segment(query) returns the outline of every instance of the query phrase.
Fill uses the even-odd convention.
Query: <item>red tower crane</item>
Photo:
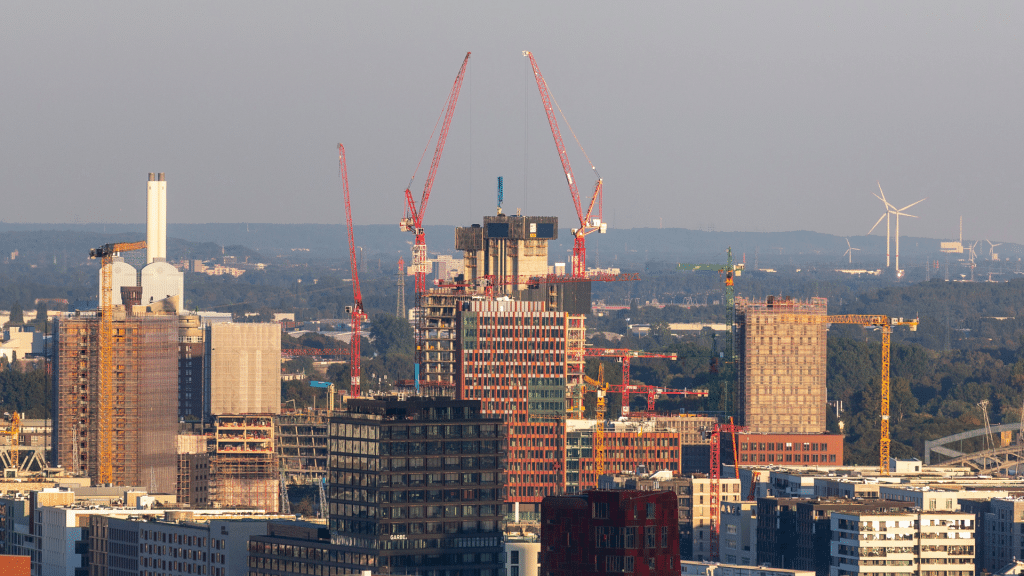
[[[426,274],[427,252],[423,222],[425,211],[455,108],[459,95],[465,72],[471,53],[468,51],[447,100],[442,126],[437,141],[433,159],[425,183],[420,203],[418,209],[415,203],[410,188],[415,177],[415,172],[405,192],[407,205],[406,209],[407,213],[400,221],[400,227],[402,231],[407,231],[415,233],[415,242],[412,249],[412,265],[415,271],[415,293],[419,295],[426,291]]]
[[[361,324],[367,317],[364,310],[362,297],[358,274],[358,263],[354,238],[352,217],[345,151],[343,145],[338,143],[340,175],[342,179],[351,264],[354,305],[346,308],[346,312],[351,312],[351,320],[352,334],[349,347],[350,355],[350,374],[351,378],[350,395],[360,397],[360,360]]]
[[[738,480],[738,463],[734,460],[738,457],[735,448],[735,438],[737,433],[747,431],[746,427],[733,424],[730,417],[730,424],[715,423],[710,431],[709,491],[710,495],[709,502],[711,510],[710,551],[711,561],[719,561],[719,542],[721,509],[720,504],[721,480],[721,436],[723,432],[732,435],[734,446],[733,454],[734,464]]]
[[[629,393],[637,388],[630,385],[630,362],[632,358],[660,358],[672,360],[676,360],[678,356],[674,353],[662,354],[625,349],[586,348],[584,357],[612,358],[618,359],[622,364],[622,411],[623,415],[628,414],[629,410]],[[653,410],[653,405],[649,409]]]
[[[585,236],[595,232],[605,233],[608,225],[599,219],[591,217],[596,201],[603,198],[602,191],[602,180],[599,176],[586,213],[584,213],[576,183],[554,112],[553,101],[547,85],[531,52],[524,50],[523,55],[529,58],[548,121],[550,126],[556,147],[580,223],[578,228],[572,230],[574,237],[572,272],[572,277],[586,277],[586,257]]]

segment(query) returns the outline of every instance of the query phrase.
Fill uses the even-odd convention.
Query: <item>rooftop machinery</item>
[[[350,394],[354,397],[360,397],[360,364],[361,324],[367,317],[364,310],[362,297],[358,274],[358,263],[355,246],[345,152],[343,145],[338,143],[339,157],[339,166],[343,187],[343,192],[348,232],[348,239],[354,298],[354,304],[345,308],[351,315],[351,322],[352,334],[349,345],[350,357]],[[333,393],[331,402],[333,406]]]
[[[591,168],[598,177],[587,211],[584,214],[576,183],[558,125],[553,106],[557,106],[541,73],[532,52],[523,51],[523,55],[529,58],[553,137],[579,221],[579,227],[572,230],[574,238],[572,276],[576,278],[586,277],[586,254],[585,237],[593,232],[607,233],[607,224],[601,221],[603,200],[603,183],[594,165],[590,163]],[[599,207],[599,218],[591,217],[596,203]]]

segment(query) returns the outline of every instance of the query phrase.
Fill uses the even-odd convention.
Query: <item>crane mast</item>
[[[592,219],[591,216],[596,200],[601,199],[603,205],[603,197],[602,193],[603,185],[602,180],[598,178],[593,195],[586,213],[584,213],[579,193],[554,112],[553,99],[532,53],[528,51],[523,51],[523,55],[529,58],[547,118],[580,224],[578,228],[572,230],[574,238],[572,277],[586,277],[586,257],[585,236],[595,232],[607,232],[607,225],[599,219]]]
[[[112,243],[90,250],[90,258],[99,258],[101,262],[100,311],[100,322],[98,338],[99,371],[98,394],[98,425],[97,446],[98,466],[96,482],[101,483],[114,483],[113,459],[114,449],[114,405],[115,389],[113,380],[114,350],[112,281],[112,269],[113,257],[118,253],[146,248],[146,241],[130,243]]]
[[[366,317],[364,310],[358,274],[358,263],[355,246],[345,150],[343,144],[338,143],[340,176],[341,175],[346,216],[354,298],[354,305],[347,309],[351,314],[351,320],[352,334],[349,347],[350,355],[350,395],[360,397],[360,361],[361,323]]]
[[[419,295],[426,291],[426,275],[427,253],[423,220],[439,163],[444,147],[459,95],[465,72],[471,53],[467,52],[459,72],[447,100],[446,108],[441,129],[439,133],[431,165],[425,183],[419,207],[417,208],[410,189],[412,183],[404,190],[407,206],[407,216],[401,220],[400,227],[402,231],[409,231],[415,233],[415,241],[412,251],[412,263],[415,273],[415,293]]]
[[[883,315],[834,315],[820,317],[820,321],[826,323],[852,324],[879,329],[882,335],[882,341],[880,375],[880,444],[879,448],[880,466],[879,471],[881,476],[889,476],[890,442],[891,442],[889,426],[890,410],[890,358],[892,330],[894,326],[908,326],[911,331],[916,331],[919,324],[919,319],[905,320],[901,318],[893,318]]]

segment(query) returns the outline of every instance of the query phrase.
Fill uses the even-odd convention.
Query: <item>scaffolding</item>
[[[98,314],[80,314],[61,318],[55,323],[56,355],[53,374],[57,408],[56,433],[57,463],[73,474],[85,474],[99,483],[102,478],[119,485],[146,486],[155,493],[174,493],[176,476],[177,391],[178,360],[177,347],[177,318],[173,316],[128,316],[122,308],[116,307],[110,317],[110,342],[107,357],[110,363],[111,394],[100,394],[100,358],[102,323]],[[99,416],[108,410],[110,449],[100,446],[101,427]],[[111,477],[103,472],[104,463],[109,463]]]
[[[327,441],[327,411],[311,411],[307,412],[283,413],[276,417],[276,449],[282,470],[288,484],[311,485],[318,483],[327,473],[328,448]]]
[[[583,412],[583,394],[584,384],[583,380],[585,367],[585,350],[586,340],[584,315],[567,315],[566,335],[566,366],[567,402],[570,407],[569,411],[574,418],[582,418]]]
[[[258,508],[275,514],[279,509],[280,480],[277,454],[274,449],[274,431],[273,415],[269,414],[251,415],[222,415],[217,417],[214,426],[213,450],[210,454],[209,499],[212,508]]]
[[[764,300],[736,299],[736,331],[739,356],[739,378],[737,410],[741,423],[755,433],[788,433],[815,434],[825,432],[826,406],[826,331],[819,318],[827,313],[827,298],[800,300],[769,296]]]
[[[435,288],[419,295],[416,316],[416,361],[420,368],[419,379],[424,395],[454,397],[456,381],[458,375],[456,350],[457,332],[456,324],[459,305],[473,298],[471,294],[451,288]]]

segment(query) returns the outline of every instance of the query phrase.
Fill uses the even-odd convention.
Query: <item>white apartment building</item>
[[[709,560],[711,556],[711,523],[713,512],[710,502],[711,479],[695,477],[692,480],[692,514],[693,540],[692,557],[696,560]],[[728,479],[724,478],[720,480],[719,501],[722,504],[729,502],[739,502],[743,497],[740,492],[741,484],[740,479]]]
[[[832,515],[830,525],[832,531],[830,576],[874,575],[879,576],[973,576],[975,572],[975,518],[973,514],[952,512],[913,512],[890,514],[853,514],[836,512]]]
[[[720,543],[720,559],[728,564],[749,565],[757,565],[757,503],[753,501],[741,501],[737,502],[723,502],[721,514]]]

